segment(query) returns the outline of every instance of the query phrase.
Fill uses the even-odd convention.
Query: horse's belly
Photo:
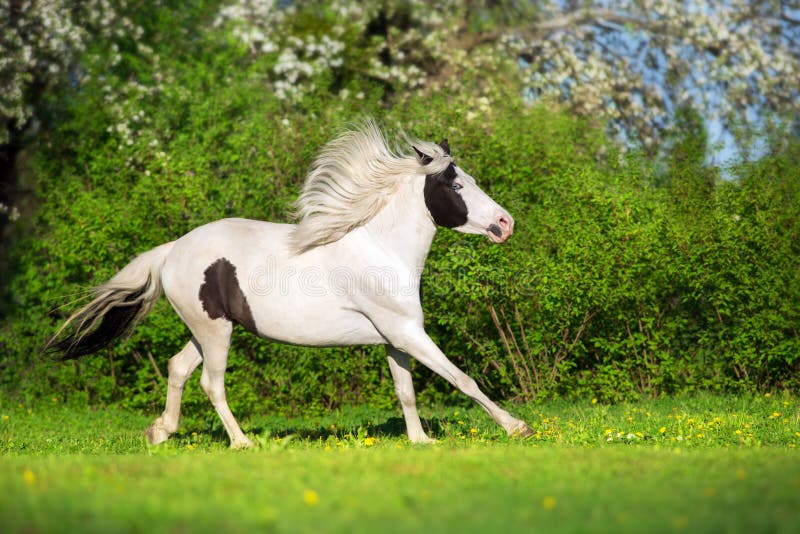
[[[385,338],[379,333],[370,320],[359,312],[331,307],[324,311],[297,309],[263,310],[255,314],[256,324],[259,335],[265,338],[286,343],[310,346],[342,346],[360,344],[386,344]]]

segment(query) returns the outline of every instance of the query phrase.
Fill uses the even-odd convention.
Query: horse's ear
[[[450,147],[447,139],[443,139],[438,145],[442,148],[446,155],[451,155],[450,151]]]
[[[425,154],[419,150],[416,146],[412,146],[412,147],[416,153],[419,161],[420,161],[422,165],[427,165],[433,161],[432,157]]]

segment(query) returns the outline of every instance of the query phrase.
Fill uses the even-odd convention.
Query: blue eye
[[[460,184],[455,182],[451,185],[451,188],[455,191],[457,191],[463,188],[464,187]]]

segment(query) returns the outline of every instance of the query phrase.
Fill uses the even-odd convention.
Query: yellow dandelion
[[[7,420],[5,421],[9,420],[9,416],[7,415],[3,415],[3,420]]]
[[[741,436],[743,432],[741,431],[743,430],[737,429],[735,432],[735,434]]]
[[[765,393],[764,396],[766,398],[770,398],[772,396],[771,393]]]
[[[332,450],[331,446],[327,444],[326,444],[324,448],[324,452],[325,451],[327,452]]]
[[[23,479],[26,484],[30,486],[34,485],[36,481],[36,475],[29,469],[25,469],[23,472]]]
[[[470,433],[472,434],[476,434],[478,432],[476,428],[475,429],[474,427],[470,429]]]
[[[193,444],[189,443],[191,444],[187,444],[186,448],[190,451],[192,451],[196,449],[197,448],[197,444]]]
[[[310,489],[308,489],[303,492],[303,500],[306,505],[311,506],[316,506],[319,502],[319,496],[317,492]]]
[[[591,401],[592,404],[596,404],[598,403],[598,399],[597,398],[593,398]]]
[[[663,427],[663,426],[659,428],[659,433],[664,434],[666,431],[666,427]]]
[[[543,498],[541,504],[543,508],[547,510],[550,510],[554,509],[557,503],[556,499],[552,497],[548,496]]]
[[[368,447],[369,447],[373,446],[376,442],[376,438],[370,437],[368,437],[364,439],[364,445]]]

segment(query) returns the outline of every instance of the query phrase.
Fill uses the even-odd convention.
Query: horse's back
[[[222,293],[239,290],[242,295],[246,294],[249,276],[260,259],[285,255],[284,249],[292,229],[291,225],[244,219],[232,218],[215,221],[196,228],[175,241],[161,272],[162,283],[166,295],[178,313],[191,328],[193,322],[198,323],[206,319],[215,319],[213,310],[209,316],[209,309],[216,310],[219,303],[210,303],[208,294],[217,300],[226,296]]]

